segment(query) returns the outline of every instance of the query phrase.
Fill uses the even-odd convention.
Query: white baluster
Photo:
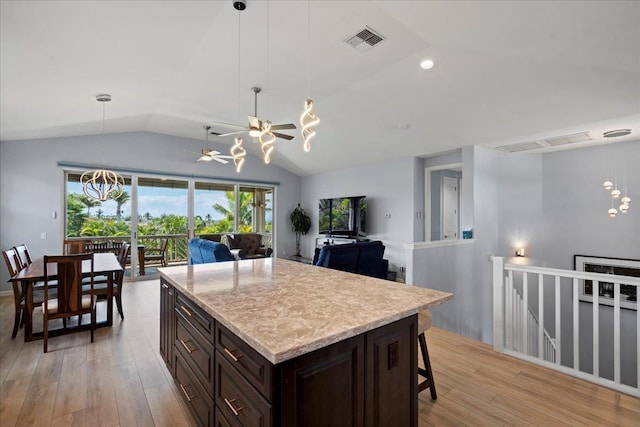
[[[542,274],[538,274],[538,332],[538,357],[542,359],[544,357],[543,352],[544,328],[544,297],[543,276]]]
[[[593,301],[592,309],[593,321],[593,374],[595,377],[599,377],[599,296],[600,282],[595,280],[592,281],[593,285],[592,289]]]
[[[620,350],[620,283],[614,283],[614,381],[618,384],[620,384],[620,359],[621,355]]]
[[[561,318],[560,299],[561,301],[560,292],[560,276],[555,276],[555,343],[554,360],[556,364],[560,365],[561,357]]]
[[[574,277],[573,282],[573,367],[575,370],[579,370],[579,302],[578,297],[579,293],[578,279]]]
[[[528,310],[528,274],[525,272],[523,272],[523,314],[522,312],[523,318],[522,333],[527,337],[526,322],[527,322],[526,317]],[[523,340],[524,344],[523,346],[522,353],[528,354],[527,340]]]

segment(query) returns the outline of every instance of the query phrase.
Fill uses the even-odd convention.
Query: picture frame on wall
[[[574,270],[586,272],[627,276],[634,277],[640,277],[640,260],[579,255],[574,255]],[[614,285],[613,281],[609,282],[602,281],[598,282],[590,280],[580,280],[579,300],[593,303],[593,292],[596,282],[598,285],[599,304],[613,306],[614,304]],[[626,309],[637,310],[638,287],[621,283],[620,286],[620,307]]]

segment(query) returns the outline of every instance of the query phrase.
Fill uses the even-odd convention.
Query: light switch
[[[47,238],[47,234],[48,233],[45,232],[41,233],[40,237],[42,240],[46,240]]]
[[[52,219],[56,219],[57,217],[57,213],[54,209],[51,213],[51,217]]]

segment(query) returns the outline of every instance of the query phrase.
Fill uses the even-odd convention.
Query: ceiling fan
[[[207,161],[216,161],[223,164],[227,164],[228,160],[225,159],[231,159],[234,157],[230,155],[222,155],[219,151],[208,149],[210,148],[206,147],[201,150],[201,153],[193,153],[196,154],[200,154],[200,156],[197,160],[197,162]],[[211,127],[207,125],[203,126],[204,130],[205,128],[205,133],[206,145],[208,145],[208,135]]]
[[[244,126],[220,122],[212,122],[211,124],[215,126],[221,126],[241,129],[241,130],[223,133],[211,132],[212,135],[223,137],[248,132],[251,137],[258,138],[265,128],[263,120],[258,119],[257,110],[257,96],[261,91],[261,87],[252,87],[251,89],[254,94],[254,116],[247,116],[248,122],[248,126]],[[284,134],[273,131],[291,129],[296,129],[296,126],[292,122],[287,124],[272,124],[270,128],[271,133],[277,138],[289,140],[293,139],[294,136]]]

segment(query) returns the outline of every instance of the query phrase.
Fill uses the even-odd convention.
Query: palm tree
[[[130,195],[128,192],[124,191],[117,197],[112,197],[112,201],[113,200],[117,203],[116,218],[117,221],[121,221],[122,213],[121,209],[123,205],[129,201],[130,199]]]
[[[238,223],[239,227],[244,226],[250,226],[252,223],[252,210],[253,194],[248,192],[239,192],[239,219]],[[227,221],[233,223],[235,215],[235,193],[232,191],[226,191],[225,196],[227,200],[227,207],[217,203],[213,205],[214,210],[222,214]]]
[[[101,206],[102,202],[100,201],[87,196],[87,195],[82,194],[81,196],[80,194],[80,200],[82,204],[86,206],[87,210],[87,214],[89,217],[90,213],[90,209],[93,207]]]

